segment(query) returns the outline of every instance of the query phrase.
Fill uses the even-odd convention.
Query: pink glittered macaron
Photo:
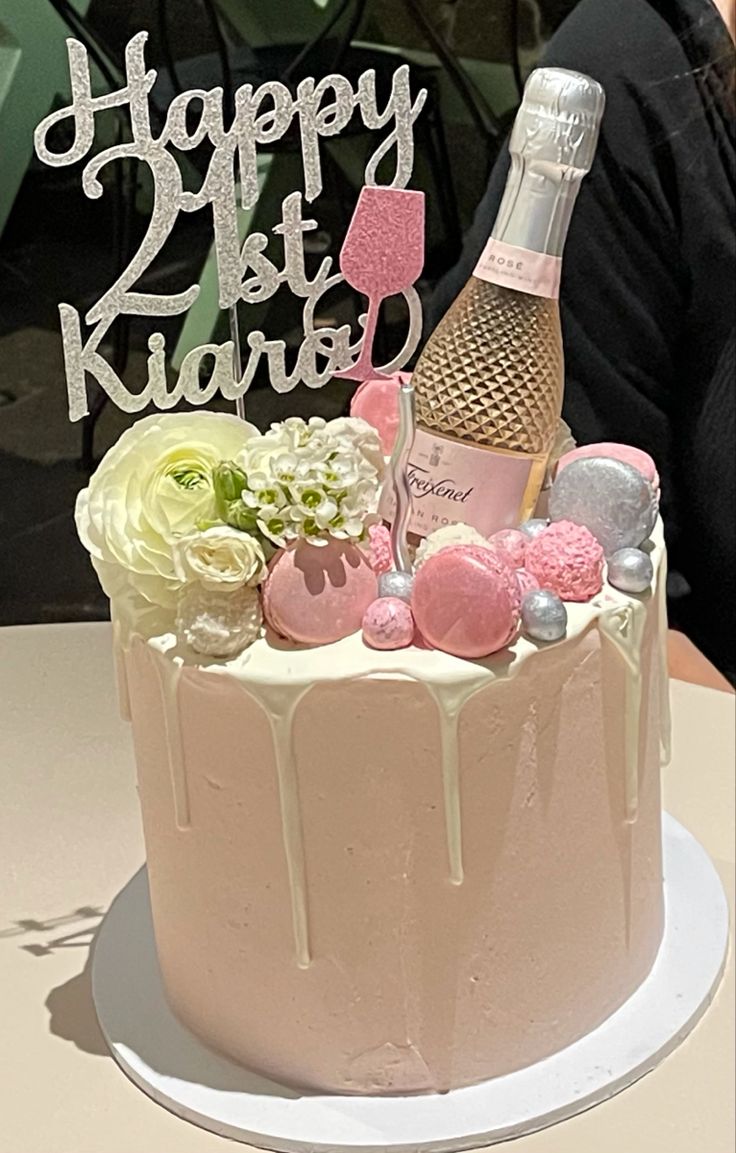
[[[514,569],[491,549],[470,545],[461,545],[446,548],[428,558],[416,574],[412,597],[412,607],[416,624],[423,637],[431,646],[456,656],[471,659],[490,655],[509,644],[515,637],[519,625],[521,595]]]
[[[353,543],[331,539],[322,546],[302,541],[278,554],[271,563],[269,574],[263,587],[263,608],[266,621],[278,634],[296,643],[313,644],[329,644],[360,630],[365,611],[377,595],[377,578],[364,551]]]
[[[559,521],[551,524],[529,542],[527,546],[525,567],[539,583],[540,587],[554,592],[563,600],[581,602],[589,600],[602,589],[604,553],[600,544],[586,527],[567,521]]]
[[[641,449],[629,445],[612,442],[599,442],[599,443],[577,447],[561,457],[557,465],[558,473],[569,464],[576,460],[598,457],[607,457],[618,460],[635,468],[652,484],[655,494],[659,492],[659,475],[654,461],[650,455]]]
[[[350,416],[361,418],[374,427],[378,432],[384,454],[388,456],[392,453],[399,425],[399,390],[402,378],[409,379],[410,374],[398,372],[389,377],[379,378],[370,378],[363,382],[353,395],[350,407]]]
[[[415,626],[412,611],[407,602],[395,597],[383,597],[376,600],[367,608],[362,621],[363,639],[368,646],[380,650],[396,650],[409,646],[414,638]]]

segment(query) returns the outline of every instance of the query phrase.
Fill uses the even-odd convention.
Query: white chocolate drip
[[[260,684],[257,695],[247,687],[246,692],[256,700],[266,713],[270,724],[278,779],[283,839],[289,884],[297,965],[303,969],[309,968],[311,962],[306,871],[302,823],[293,739],[293,722],[297,707],[310,686],[298,685],[286,694],[275,688],[270,691]]]
[[[126,652],[123,644],[121,624],[113,619],[113,651],[119,712],[122,720],[130,722],[132,718],[127,671],[126,662]]]
[[[175,822],[178,829],[187,830],[191,824],[189,795],[184,752],[182,739],[178,697],[181,672],[181,665],[173,662],[167,662],[168,667],[162,664],[162,658],[156,655],[153,662],[160,685],[169,768],[172,790]]]
[[[667,557],[665,552],[662,557],[657,578],[658,644],[659,686],[660,752],[662,765],[669,765],[671,758],[671,712],[668,655],[667,578]]]
[[[646,620],[646,609],[644,603],[632,599],[627,603],[602,613],[598,622],[601,633],[614,648],[623,661],[626,669],[625,710],[625,802],[627,823],[634,823],[637,819],[639,795],[639,756],[642,689],[641,654],[644,628]]]
[[[449,882],[459,886],[464,880],[459,743],[459,732],[463,708],[477,691],[514,676],[538,651],[537,646],[521,635],[508,650],[481,661],[468,662],[434,650],[414,649],[376,653],[373,660],[358,633],[326,647],[289,647],[288,671],[285,675],[284,650],[262,638],[233,660],[207,663],[179,648],[172,633],[148,636],[148,644],[158,655],[157,668],[164,696],[167,738],[179,827],[187,827],[189,816],[179,725],[171,720],[181,662],[233,677],[265,712],[272,730],[281,805],[282,829],[290,890],[297,965],[306,969],[311,963],[308,898],[304,842],[292,729],[298,704],[314,684],[388,677],[405,678],[420,685],[434,700],[439,716]],[[607,587],[604,597],[582,604],[568,604],[568,642],[580,637],[597,623],[601,634],[624,660],[626,672],[625,758],[626,822],[634,823],[638,811],[640,720],[642,704],[641,648],[648,604]],[[666,624],[664,551],[660,524],[654,532],[654,569],[661,567],[657,588],[661,653],[660,674],[666,687]],[[663,746],[668,736],[667,692],[663,696]],[[128,643],[136,631],[134,625],[124,639]],[[172,681],[167,694],[164,679]],[[167,665],[159,667],[160,653]]]

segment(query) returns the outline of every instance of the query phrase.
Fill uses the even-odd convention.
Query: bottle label
[[[412,514],[408,531],[424,536],[446,525],[460,523],[470,524],[485,536],[500,529],[517,527],[521,521],[531,515],[544,478],[547,460],[546,456],[476,446],[429,433],[420,428],[416,434],[408,466],[408,474],[412,497]],[[395,505],[391,484],[385,484],[379,512],[384,519],[392,521]]]
[[[535,295],[552,299],[558,299],[562,258],[511,245],[490,237],[474,271],[477,278],[505,287]]]

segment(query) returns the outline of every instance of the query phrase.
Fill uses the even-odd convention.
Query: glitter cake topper
[[[154,205],[147,232],[127,267],[82,319],[93,331],[85,338],[79,313],[71,304],[59,304],[71,421],[88,414],[87,377],[94,379],[120,409],[134,414],[149,405],[166,410],[183,400],[202,406],[218,393],[234,402],[245,395],[263,358],[267,360],[270,382],[276,391],[288,392],[300,382],[319,389],[335,375],[356,379],[400,369],[416,349],[421,331],[421,305],[414,285],[423,264],[424,200],[422,192],[405,191],[414,167],[413,127],[428,95],[423,88],[412,100],[408,65],[397,68],[385,106],[379,108],[374,70],[363,72],[355,87],[341,75],[300,81],[295,95],[280,81],[243,85],[236,91],[233,123],[225,128],[222,88],[189,90],[171,100],[160,135],[152,132],[149,96],[158,74],[145,66],[144,50],[148,33],[140,32],[126,46],[126,84],[115,92],[93,97],[87,48],[74,39],[67,40],[72,104],[47,116],[33,134],[39,160],[56,168],[84,160],[94,143],[96,112],[127,107],[131,140],[108,147],[87,161],[82,174],[82,190],[91,200],[102,196],[101,170],[114,160],[135,159],[149,166],[154,188]],[[204,344],[185,355],[176,384],[170,392],[166,377],[164,336],[156,331],[149,338],[148,381],[141,393],[131,394],[99,349],[111,326],[119,315],[171,316],[185,313],[200,295],[197,283],[176,294],[148,294],[134,289],[173,231],[180,212],[193,212],[210,205],[212,210],[220,308],[267,301],[284,283],[303,300],[303,339],[293,371],[286,371],[285,343],[253,330],[247,334],[248,358],[239,380],[233,366],[233,341]],[[304,235],[319,225],[303,215],[303,201],[312,202],[322,193],[321,139],[338,135],[357,111],[367,130],[389,130],[366,163],[365,183],[372,191],[363,190],[341,256],[343,272],[332,272],[333,260],[327,256],[311,281],[305,272]],[[304,177],[304,192],[294,191],[283,200],[281,221],[272,231],[282,238],[283,260],[280,268],[267,257],[268,236],[253,232],[240,244],[236,208],[251,209],[258,199],[257,153],[281,140],[295,121],[298,125]],[[369,358],[379,301],[391,293],[402,293],[409,307],[408,333],[402,350],[389,365],[375,371]],[[344,280],[369,296],[369,314],[359,317],[364,332],[353,346],[349,326],[315,328],[315,311],[324,294]],[[208,141],[212,155],[198,191],[185,191],[177,159],[169,149],[187,152]],[[51,150],[48,135],[57,124],[72,120],[75,137],[65,152]],[[394,153],[394,177],[389,186],[375,187],[379,162]],[[213,365],[208,382],[200,381],[200,365],[210,357]]]

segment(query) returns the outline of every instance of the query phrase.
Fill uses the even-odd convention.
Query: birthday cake
[[[148,418],[122,437],[79,498],[78,526],[112,601],[122,709],[132,721],[157,950],[167,994],[178,1017],[211,1047],[283,1083],[345,1093],[443,1091],[530,1065],[593,1029],[631,995],[654,963],[663,926],[659,773],[661,744],[667,745],[665,555],[659,524],[644,550],[651,588],[631,593],[633,569],[615,552],[604,570],[602,549],[589,529],[566,520],[536,522],[486,541],[466,525],[438,531],[420,546],[409,602],[393,595],[390,542],[371,514],[382,462],[377,439],[362,420],[288,422],[263,437],[232,416],[197,414]],[[261,524],[275,475],[292,495],[285,470],[310,472],[342,442],[338,468],[363,473],[365,507],[335,537],[295,538],[265,550],[254,535],[226,524],[182,530],[222,514],[245,525],[257,494]],[[529,613],[540,577],[567,620]],[[589,463],[583,452],[561,463],[549,501],[555,509],[565,478]],[[469,637],[498,650],[485,658],[458,656],[429,643],[466,651]],[[404,636],[398,605],[422,621],[423,635]],[[626,474],[634,467],[608,455],[592,459]],[[448,579],[456,594],[425,595]],[[454,606],[455,630],[446,629],[447,602]],[[638,473],[642,492],[653,493],[651,482]]]
[[[98,197],[104,164],[134,159],[148,165],[155,192],[153,218],[137,255],[83,319],[71,304],[59,305],[71,419],[87,415],[89,379],[128,413],[225,398],[238,412],[175,412],[141,418],[110,449],[76,503],[78,531],[110,600],[121,706],[134,738],[156,946],[166,994],[177,1017],[207,1045],[252,1070],[298,1088],[356,1094],[443,1092],[529,1066],[593,1030],[637,989],[654,963],[663,929],[659,768],[668,743],[665,565],[655,466],[643,452],[613,443],[576,449],[558,428],[563,382],[557,294],[560,252],[577,187],[592,159],[603,100],[599,85],[576,74],[543,70],[531,79],[510,145],[526,161],[511,166],[522,187],[503,199],[498,236],[410,376],[401,372],[419,341],[423,194],[407,189],[413,162],[413,127],[427,93],[412,94],[405,66],[379,102],[372,71],[352,85],[345,77],[240,87],[225,118],[221,91],[180,93],[153,131],[143,33],[128,45],[124,87],[95,96],[85,49],[69,41],[73,105],[53,112],[36,131],[36,152],[55,167],[83,160],[92,146],[97,111],[129,112],[129,135],[85,162],[84,192]],[[182,315],[196,302],[198,287],[159,297],[134,288],[184,212],[212,209],[221,308],[230,310],[232,340],[189,350],[171,388],[162,333],[149,336],[148,382],[133,395],[104,358],[104,339],[117,315]],[[301,210],[321,193],[320,139],[337,134],[354,116],[385,137],[371,156],[336,275],[329,256],[307,277],[303,234],[317,227]],[[250,210],[259,196],[257,146],[279,140],[291,125],[299,126],[305,191],[287,196],[276,234],[281,260],[265,256],[273,238],[254,232],[241,243],[235,201]],[[360,382],[350,416],[277,421],[265,434],[246,420],[243,401],[261,363],[278,393],[343,377]],[[283,342],[248,331],[248,363],[241,362],[237,305],[268,300],[284,283],[304,301],[304,342],[290,371]],[[377,373],[370,358],[380,300],[404,295],[409,330],[401,354]],[[316,322],[319,300],[342,279],[371,297],[360,335]],[[185,189],[175,156],[206,142],[212,152],[199,190]],[[393,154],[394,181],[377,188],[377,168]]]

